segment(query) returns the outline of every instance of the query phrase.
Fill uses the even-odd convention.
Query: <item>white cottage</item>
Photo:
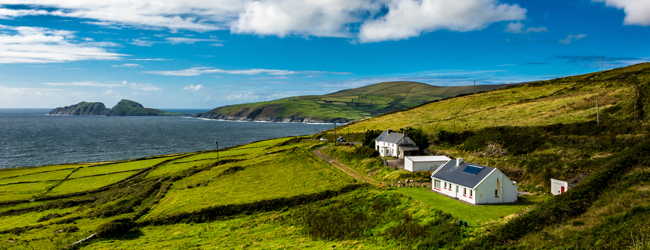
[[[462,158],[459,158],[455,161],[450,161],[437,169],[432,175],[432,190],[473,204],[487,204],[512,203],[517,201],[517,193],[518,187],[516,182],[512,181],[499,170],[495,168],[464,162]]]
[[[551,191],[553,195],[559,195],[565,192],[574,186],[568,183],[569,182],[553,179],[551,179]]]
[[[439,167],[450,161],[451,159],[445,156],[405,156],[404,159],[405,164],[404,165],[404,169],[408,171],[414,172],[419,171],[435,171]]]
[[[419,149],[413,140],[407,136],[406,132],[403,133],[405,134],[393,132],[392,130],[387,130],[378,137],[375,142],[375,149],[379,152],[382,157],[397,157],[402,160],[404,156],[409,155],[417,154]]]

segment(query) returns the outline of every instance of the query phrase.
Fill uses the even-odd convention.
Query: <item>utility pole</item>
[[[598,97],[596,97],[596,101],[597,113],[597,125],[599,125],[599,110]]]
[[[219,151],[218,142],[218,138],[215,138],[215,141],[217,149],[217,153],[218,161],[220,161],[219,156]]]
[[[336,129],[336,122],[334,122],[334,131],[335,137],[334,135],[335,145],[337,144]]]
[[[347,140],[349,143],[350,139],[349,128],[349,124],[347,127],[348,133],[347,137],[349,138]]]
[[[604,55],[602,55],[601,58],[601,71],[605,70],[604,69]]]
[[[474,81],[474,96],[476,93],[476,87],[475,89],[476,85],[476,81]]]

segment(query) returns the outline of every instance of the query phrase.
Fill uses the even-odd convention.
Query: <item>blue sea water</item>
[[[121,160],[164,154],[190,152],[215,149],[215,138],[219,138],[219,148],[245,144],[255,141],[281,137],[310,134],[314,133],[314,125],[298,123],[280,123],[238,122],[207,120],[183,117],[116,117],[94,116],[48,116],[49,109],[0,109],[0,168],[33,166],[68,163]],[[194,113],[203,112],[207,110],[182,110],[164,109],[171,112]],[[319,129],[325,125],[316,125]]]

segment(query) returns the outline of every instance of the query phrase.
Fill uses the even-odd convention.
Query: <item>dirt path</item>
[[[329,163],[338,168],[347,174],[353,177],[358,180],[366,182],[374,185],[378,185],[382,184],[382,183],[371,178],[365,175],[360,173],[353,169],[343,164],[334,159],[332,159],[322,153],[321,150],[329,146],[325,146],[320,148],[313,151],[314,154],[319,157],[325,161],[329,162]]]

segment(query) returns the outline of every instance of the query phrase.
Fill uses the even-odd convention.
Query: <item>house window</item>
[[[472,197],[473,195],[473,190],[470,190],[470,192],[469,196]]]
[[[434,182],[434,186],[436,189],[440,189],[440,184],[441,186],[440,181],[441,180],[435,180]]]
[[[447,182],[444,183],[444,187],[446,190],[447,186]]]
[[[498,196],[498,190],[495,190],[495,196]]]
[[[463,195],[465,196],[467,192],[467,190],[468,189],[464,188]]]

